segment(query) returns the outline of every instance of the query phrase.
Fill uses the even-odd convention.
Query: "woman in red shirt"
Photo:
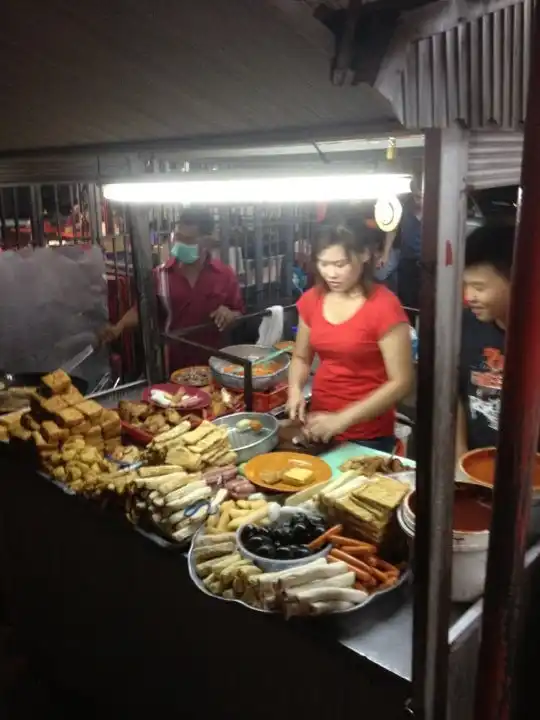
[[[305,421],[306,434],[314,440],[327,442],[334,438],[340,441],[353,441],[381,451],[392,452],[395,444],[394,433],[395,405],[409,393],[413,379],[413,370],[410,331],[407,317],[398,299],[391,291],[373,281],[375,261],[370,245],[368,231],[337,227],[322,232],[315,243],[314,252],[317,271],[317,285],[298,300],[299,321],[295,352],[290,366],[288,408],[290,416]],[[320,363],[314,378],[310,411],[306,416],[303,392],[315,352],[319,357]]]

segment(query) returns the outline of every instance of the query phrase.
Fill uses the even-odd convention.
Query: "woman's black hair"
[[[313,262],[315,267],[317,284],[323,291],[329,290],[317,268],[317,260],[321,253],[328,248],[334,246],[341,246],[349,259],[368,251],[369,259],[364,263],[361,275],[358,282],[363,292],[368,296],[374,283],[375,264],[376,260],[375,255],[376,232],[366,227],[362,219],[350,218],[340,225],[330,226],[323,226],[318,233],[313,244]]]
[[[482,265],[489,265],[495,269],[497,273],[506,279],[510,279],[513,259],[515,226],[511,225],[493,224],[489,223],[474,230],[468,237],[466,241],[465,260],[465,268],[469,268]]]

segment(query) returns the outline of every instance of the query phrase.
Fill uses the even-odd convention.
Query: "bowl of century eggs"
[[[310,545],[329,529],[328,523],[319,515],[297,508],[282,507],[280,511],[279,517],[268,526],[262,526],[247,524],[240,527],[237,532],[237,545],[241,554],[263,570],[267,572],[279,571],[302,565],[326,556],[331,548],[331,544],[327,542],[311,549]]]

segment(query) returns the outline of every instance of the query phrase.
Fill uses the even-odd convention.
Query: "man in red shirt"
[[[222,332],[243,313],[243,302],[237,277],[230,267],[211,257],[209,249],[214,228],[213,217],[205,210],[187,210],[182,213],[176,229],[170,259],[154,270],[154,275],[163,329],[166,333],[214,321],[214,327],[188,334],[187,339],[216,349],[227,344]],[[208,353],[181,343],[171,342],[166,349],[166,359],[169,372],[191,365],[208,364]],[[136,327],[139,321],[137,307],[133,306],[116,325],[107,327],[102,334],[102,341],[109,342],[119,337],[124,330]]]

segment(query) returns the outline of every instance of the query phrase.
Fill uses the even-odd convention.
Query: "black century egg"
[[[310,543],[324,533],[327,528],[325,521],[321,518],[303,513],[299,513],[284,522],[274,524],[264,528],[253,525],[248,525],[244,527],[241,534],[242,542],[248,551],[263,558],[275,558],[279,560],[287,560],[298,559],[311,556],[312,551],[307,547]],[[313,552],[319,552],[319,548]]]

